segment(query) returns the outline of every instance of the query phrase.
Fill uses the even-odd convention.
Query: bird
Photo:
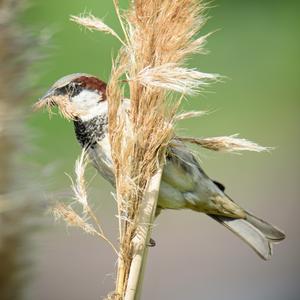
[[[282,241],[285,237],[285,233],[281,230],[244,209],[232,200],[225,191],[224,185],[210,178],[201,167],[194,155],[186,145],[180,142],[168,146],[160,187],[156,212],[157,217],[163,209],[171,209],[175,210],[188,209],[198,212],[204,213],[224,226],[235,234],[245,242],[264,260],[270,259],[273,253],[273,244]],[[42,98],[36,102],[36,107],[51,106],[57,106],[63,115],[73,120],[75,135],[82,148],[86,150],[93,165],[102,176],[115,187],[115,178],[108,129],[108,112],[109,106],[106,93],[106,83],[93,75],[82,73],[75,73],[63,77],[55,82]],[[130,111],[130,100],[123,99],[122,105],[126,111]]]

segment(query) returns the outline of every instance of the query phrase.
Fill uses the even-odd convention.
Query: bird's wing
[[[166,162],[163,173],[162,181],[182,193],[186,201],[186,208],[190,208],[197,211],[201,211],[206,213],[236,218],[244,218],[245,214],[244,210],[231,200],[224,192],[224,186],[211,180],[206,174],[200,166],[194,155],[191,152],[183,143],[175,141],[177,142],[171,144],[167,152]]]

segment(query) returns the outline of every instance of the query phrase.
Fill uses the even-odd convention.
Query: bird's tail
[[[234,233],[248,244],[259,256],[265,260],[269,260],[273,252],[272,247],[273,243],[279,242],[285,238],[285,234],[280,230],[274,226],[260,219],[249,213],[246,213],[246,219],[235,219],[221,216],[213,215],[209,215],[214,219],[223,225]]]

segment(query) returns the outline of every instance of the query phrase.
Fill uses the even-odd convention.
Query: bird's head
[[[83,121],[87,121],[100,114],[107,113],[106,83],[92,75],[81,73],[75,73],[63,77],[54,83],[46,93],[34,106],[37,109],[44,107],[50,108],[54,106],[58,106],[59,110],[62,114],[62,115],[68,119],[74,119],[78,118]]]

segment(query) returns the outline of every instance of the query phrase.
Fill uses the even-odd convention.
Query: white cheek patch
[[[88,90],[82,90],[79,94],[71,98],[72,105],[74,110],[79,113],[78,114],[79,116],[83,121],[87,121],[91,119],[100,114],[107,113],[108,108],[108,104],[107,101],[100,101],[101,97],[97,92]]]

